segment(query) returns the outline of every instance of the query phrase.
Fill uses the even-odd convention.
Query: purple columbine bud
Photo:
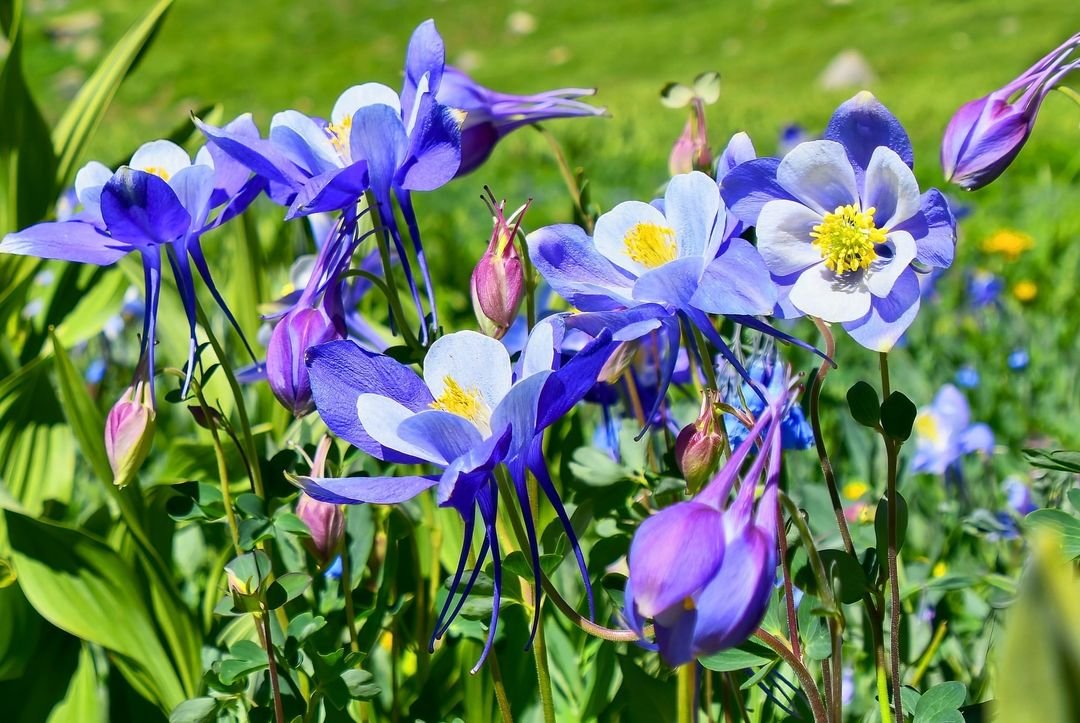
[[[124,487],[133,480],[150,451],[154,434],[156,414],[153,397],[145,362],[142,362],[136,373],[136,379],[115,404],[107,415],[105,427],[105,444],[107,456],[114,475],[113,483],[119,487]]]
[[[306,350],[311,346],[345,337],[344,319],[337,294],[328,291],[322,304],[315,306],[300,305],[286,313],[274,327],[267,350],[266,373],[271,389],[278,400],[297,417],[302,417],[314,410],[310,381],[304,357]]]
[[[496,203],[489,189],[485,189],[489,195],[485,200],[494,218],[494,227],[487,249],[472,273],[470,288],[475,315],[483,332],[496,339],[503,337],[516,318],[525,292],[525,280],[523,267],[515,241],[522,217],[529,204],[524,204],[507,219],[505,215],[505,202]]]
[[[951,119],[946,129],[941,148],[941,162],[946,178],[967,190],[976,190],[995,180],[1009,165],[1021,150],[1032,130],[1040,107],[1047,94],[1070,72],[1080,66],[1080,58],[1069,59],[1080,46],[1080,33],[1078,33],[1004,87],[962,106]]]
[[[714,407],[715,396],[713,390],[705,392],[698,418],[680,431],[675,444],[675,459],[687,482],[688,491],[695,493],[715,471],[720,460],[724,440],[717,430]]]
[[[345,523],[343,510],[340,505],[326,503],[316,500],[305,493],[301,493],[296,508],[296,514],[309,528],[312,537],[302,540],[307,551],[319,562],[320,567],[324,566],[338,555],[344,536],[344,527]]]

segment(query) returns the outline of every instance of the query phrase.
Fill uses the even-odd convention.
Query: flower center
[[[332,123],[327,126],[326,131],[330,138],[332,145],[342,156],[349,157],[351,127],[352,123],[352,116],[346,116],[338,123]]]
[[[877,257],[874,245],[886,242],[886,233],[884,229],[877,228],[874,223],[875,208],[869,208],[862,212],[856,204],[837,207],[834,212],[825,214],[821,223],[813,227],[811,234],[812,244],[817,247],[822,255],[826,267],[838,274],[867,269]]]
[[[490,430],[490,411],[476,387],[464,388],[454,379],[447,374],[443,381],[445,390],[430,404],[431,408],[449,412],[466,419],[482,430]]]
[[[634,225],[624,236],[624,245],[628,256],[633,260],[649,268],[656,268],[674,260],[677,254],[674,229],[653,223],[643,222]]]
[[[169,172],[160,166],[149,166],[145,168],[145,172],[157,176],[163,180],[168,182],[170,176]]]
[[[917,416],[914,425],[917,434],[927,439],[935,445],[941,442],[941,432],[938,424],[935,418],[931,414],[924,413]]]

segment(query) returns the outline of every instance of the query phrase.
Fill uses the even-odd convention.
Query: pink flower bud
[[[470,288],[474,311],[479,324],[485,334],[497,339],[503,336],[517,317],[525,292],[524,268],[514,241],[528,203],[522,206],[507,219],[504,214],[505,202],[495,203],[488,189],[490,201],[485,199],[494,217],[494,227],[487,249],[472,273]]]
[[[114,475],[114,484],[121,488],[132,481],[151,449],[155,426],[156,413],[151,392],[147,379],[138,379],[120,398],[108,413],[105,426],[105,444],[107,456]]]
[[[302,492],[296,506],[296,515],[308,526],[312,538],[303,540],[304,547],[323,567],[336,556],[344,537],[344,514],[341,506],[316,500]]]
[[[714,473],[720,461],[723,439],[716,429],[716,422],[713,407],[713,396],[710,392],[705,395],[698,419],[682,429],[676,439],[675,452],[676,461],[686,480],[688,488],[692,493],[697,491]]]

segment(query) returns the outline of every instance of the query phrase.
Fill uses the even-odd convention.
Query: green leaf
[[[108,484],[112,484],[113,474],[104,445],[104,419],[90,396],[83,379],[71,362],[64,347],[57,338],[55,330],[50,330],[53,354],[55,358],[54,365],[58,381],[58,390],[64,413],[78,443],[79,449],[90,464],[99,480]]]
[[[56,154],[55,188],[63,188],[71,181],[81,150],[97,127],[125,77],[148,46],[172,4],[172,0],[159,0],[146,14],[136,22],[110,51],[67,108],[53,132],[52,141]]]
[[[0,680],[19,679],[34,656],[43,624],[42,619],[31,606],[17,584],[9,584],[0,588]]]
[[[730,649],[699,659],[700,663],[707,669],[718,672],[726,672],[761,666],[774,661],[778,657],[767,647],[754,641],[750,640],[735,648]]]
[[[217,720],[216,712],[217,706],[215,699],[207,697],[201,697],[184,701],[172,711],[169,717],[169,723],[210,723]]]
[[[1039,509],[1028,514],[1025,518],[1025,522],[1032,527],[1053,530],[1059,534],[1065,555],[1070,559],[1080,558],[1080,521],[1071,515],[1059,509]]]
[[[142,595],[143,585],[131,567],[104,543],[79,531],[31,518],[8,509],[4,513],[19,583],[28,600],[41,615],[56,626],[84,640],[103,646],[116,655],[115,662],[133,687],[165,711],[170,711],[186,697],[176,672],[158,637]]]
[[[326,619],[321,616],[317,616],[308,611],[305,611],[290,619],[286,636],[294,638],[301,644],[308,638],[326,625]]]
[[[258,644],[248,640],[241,640],[231,647],[228,657],[221,660],[216,666],[216,670],[222,683],[229,685],[239,679],[268,667],[268,658],[266,652]]]
[[[593,447],[581,447],[574,451],[569,467],[574,477],[590,487],[602,487],[614,484],[622,479],[626,479],[630,472],[625,468],[611,459],[606,453]]]
[[[888,499],[883,496],[879,501],[875,515],[874,524],[878,559],[882,562],[882,571],[887,569],[886,563],[888,550]],[[897,554],[902,549],[905,539],[908,520],[907,506],[903,496],[897,493],[896,498],[897,503],[896,518],[896,548]]]
[[[963,723],[963,716],[958,713],[966,698],[967,692],[965,683],[952,681],[939,684],[924,692],[920,698],[914,712],[914,723],[951,723],[957,720]]]
[[[303,593],[311,582],[311,578],[307,574],[298,572],[290,572],[282,575],[269,585],[266,592],[266,602],[267,608],[272,610],[281,607]]]
[[[52,712],[47,723],[82,723],[98,719],[102,709],[102,702],[99,695],[98,677],[92,653],[88,645],[83,644],[80,649],[78,666],[69,684],[65,698]]]
[[[346,670],[341,676],[341,679],[344,683],[348,691],[350,697],[357,700],[370,700],[374,698],[381,692],[381,688],[373,682],[374,678],[373,674],[368,671],[357,669]]]
[[[1080,451],[1035,449],[1024,449],[1023,452],[1028,461],[1032,466],[1051,470],[1080,474]]]
[[[896,440],[905,441],[910,437],[914,421],[917,415],[917,407],[907,396],[900,392],[894,390],[881,405],[881,424],[886,434]]]
[[[820,556],[826,572],[835,582],[834,589],[841,601],[846,604],[853,604],[861,601],[867,587],[867,580],[861,564],[844,550],[827,549],[820,551]]]
[[[858,381],[847,391],[847,400],[850,412],[853,418],[860,424],[867,427],[876,428],[880,420],[881,414],[881,405],[876,391],[871,385],[864,381]]]

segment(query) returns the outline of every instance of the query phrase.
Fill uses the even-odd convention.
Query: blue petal
[[[397,429],[398,435],[406,442],[435,451],[449,462],[467,454],[482,443],[482,436],[478,429],[465,418],[446,411],[431,409],[422,411],[403,421]]]
[[[913,167],[913,150],[907,133],[896,117],[869,92],[863,91],[844,103],[834,112],[822,138],[841,143],[861,180],[875,149],[881,145],[894,150],[909,167]]]
[[[461,136],[460,125],[450,108],[435,103],[432,95],[424,95],[420,100],[420,107],[415,126],[410,129],[408,150],[397,173],[396,184],[407,190],[428,191],[436,189],[447,183],[457,174],[461,161]]]
[[[756,152],[750,137],[744,132],[740,132],[733,135],[725,149],[717,160],[715,167],[715,176],[718,184],[736,167],[757,158]]]
[[[612,340],[610,331],[605,331],[580,351],[565,365],[550,377],[541,394],[537,409],[537,429],[542,430],[566,414],[595,384],[598,376],[616,344]]]
[[[310,176],[320,175],[343,165],[342,155],[331,141],[322,121],[317,121],[304,114],[294,110],[287,110],[275,114],[271,121],[268,137],[270,142],[294,164]]]
[[[732,238],[723,252],[707,266],[689,303],[706,313],[749,315],[769,314],[777,301],[777,289],[757,249],[744,239]]]
[[[302,215],[339,210],[355,205],[368,187],[367,163],[361,160],[343,169],[334,168],[307,181],[299,191],[286,215],[286,221]]]
[[[433,476],[321,478],[300,477],[298,483],[308,495],[319,501],[334,504],[352,504],[365,503],[394,504],[406,501],[438,483],[438,477]]]
[[[370,184],[377,195],[383,195],[388,193],[398,168],[405,155],[408,145],[408,140],[401,118],[393,108],[382,104],[374,104],[359,108],[353,116],[350,139],[352,156],[354,161],[362,159],[367,161]]]
[[[600,311],[613,309],[633,303],[631,297],[632,278],[620,270],[597,250],[592,240],[580,226],[561,224],[542,228],[528,235],[527,242],[531,261],[553,290],[577,308],[586,311]]]
[[[885,352],[890,351],[916,317],[920,304],[919,284],[916,272],[908,267],[898,278],[888,296],[884,298],[872,297],[870,311],[861,319],[843,324],[845,329],[859,344],[874,351]]]
[[[90,224],[77,221],[40,223],[4,237],[0,245],[0,252],[99,265],[111,265],[133,250],[133,246],[110,237]]]
[[[916,241],[917,249],[916,260],[928,266],[944,268],[950,267],[955,255],[956,241],[956,220],[947,200],[937,189],[933,188],[922,195],[920,210],[911,218],[896,226],[893,230],[908,231]]]
[[[250,129],[241,128],[234,131],[226,128],[216,128],[194,117],[193,122],[211,143],[267,180],[294,190],[306,180],[307,176],[280,150],[270,141],[250,135]]]
[[[354,342],[347,340],[339,340],[309,348],[306,357],[313,394],[320,416],[334,434],[379,459],[392,462],[416,462],[415,458],[390,450],[375,442],[360,425],[356,407],[357,398],[363,393],[374,393],[391,397],[411,410],[418,411],[429,407],[433,399],[427,387],[414,371],[390,358],[364,349]]]
[[[116,239],[138,245],[167,243],[185,235],[191,226],[192,218],[167,182],[155,175],[125,167],[121,167],[103,189],[101,197],[102,216],[111,235]]]
[[[215,178],[214,184],[215,190],[211,202],[212,207],[219,206],[238,194],[248,181],[252,170],[228,154],[218,145],[211,143],[205,147],[213,162]],[[245,137],[251,139],[258,139],[259,133],[250,113],[244,113],[223,127],[223,131],[238,137]]]
[[[401,96],[402,112],[408,118],[417,99],[418,87],[426,74],[425,87],[419,90],[433,96],[437,93],[441,83],[445,62],[445,50],[444,43],[432,19],[428,19],[419,25],[413,32],[407,49],[404,72],[405,76]]]
[[[664,304],[677,308],[688,306],[699,287],[699,280],[704,270],[705,260],[701,255],[677,259],[643,273],[634,285],[633,298],[637,301]]]
[[[782,199],[795,201],[794,197],[776,181],[776,172],[781,160],[774,158],[762,158],[743,163],[730,171],[722,180],[720,184],[721,196],[728,210],[748,225],[755,225],[762,208],[767,203],[774,200]]]

